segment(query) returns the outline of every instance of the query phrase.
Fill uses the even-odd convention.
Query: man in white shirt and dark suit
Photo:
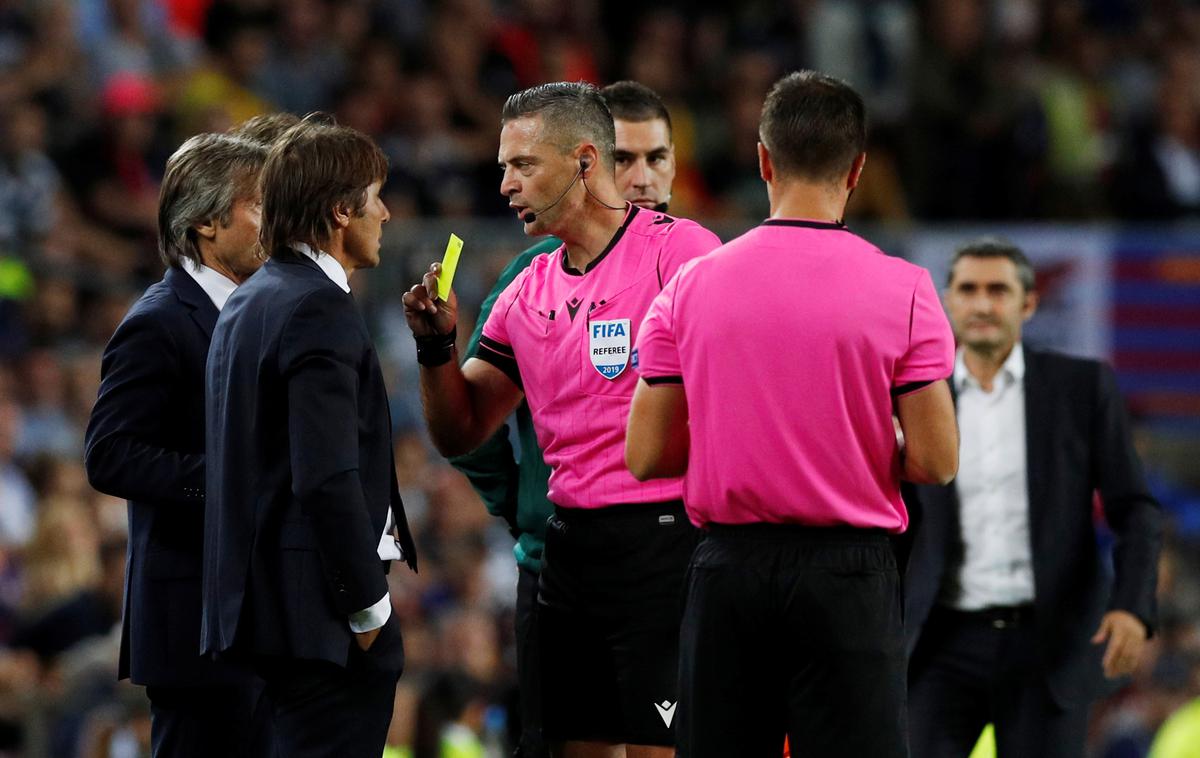
[[[207,488],[201,645],[206,654],[249,660],[265,680],[281,758],[381,756],[392,713],[396,682],[403,665],[403,649],[385,575],[392,561],[402,560],[415,570],[417,558],[396,484],[388,403],[379,362],[365,324],[350,294],[349,277],[358,269],[378,266],[382,226],[389,214],[378,193],[388,170],[384,155],[368,137],[317,114],[292,127],[273,147],[262,172],[262,243],[267,263],[231,296],[215,328],[207,368]]]
[[[959,343],[953,382],[961,442],[959,473],[949,486],[918,486],[908,496],[916,524],[906,583],[911,753],[922,758],[967,758],[985,723],[995,723],[999,758],[1083,758],[1089,703],[1103,692],[1105,680],[1132,672],[1156,620],[1155,592],[1162,512],[1148,490],[1130,437],[1128,420],[1111,369],[1103,363],[1034,349],[1021,344],[1022,325],[1037,309],[1033,269],[1020,249],[1002,240],[982,239],[960,248],[952,263],[944,300]],[[1097,546],[1092,506],[1097,491],[1114,537],[1112,577]]]
[[[253,718],[263,687],[249,670],[202,658],[199,651],[201,566],[205,496],[204,370],[213,327],[230,293],[258,268],[259,197],[258,178],[269,148],[263,143],[223,134],[202,134],[187,140],[168,160],[159,202],[159,250],[167,269],[162,280],[148,288],[119,325],[103,353],[101,386],[86,433],[85,460],[89,480],[98,491],[128,499],[129,540],[118,676],[145,686],[151,706],[151,740],[153,758],[268,755],[269,718]]]

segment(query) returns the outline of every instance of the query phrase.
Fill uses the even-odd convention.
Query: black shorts
[[[827,758],[904,758],[907,754],[905,655],[902,621],[902,592],[893,551],[886,533],[846,528],[809,528],[785,525],[710,526],[696,550],[688,572],[686,610],[681,629],[678,755],[682,758],[779,758],[786,732],[794,755]]]
[[[560,509],[549,519],[540,585],[538,619],[542,652],[544,733],[548,741],[597,741],[646,745],[675,745],[673,726],[678,686],[678,649],[685,569],[700,533],[688,521],[681,501],[666,503],[624,505],[592,510]]]

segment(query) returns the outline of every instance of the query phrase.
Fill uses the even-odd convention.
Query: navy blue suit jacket
[[[1089,643],[1107,609],[1122,609],[1137,615],[1152,631],[1156,622],[1155,590],[1162,528],[1160,507],[1149,492],[1131,438],[1126,412],[1111,369],[1103,363],[1025,347],[1025,405],[1029,518],[1035,591],[1034,622],[1040,663],[1056,701],[1065,708],[1088,702],[1103,691],[1101,660],[1103,647]],[[956,579],[963,553],[956,486],[906,486],[906,500],[912,512],[912,548],[906,579],[906,628],[910,655],[941,590]],[[1115,537],[1111,573],[1098,547],[1093,515],[1093,493],[1099,491],[1106,519]]]
[[[353,640],[347,617],[376,603],[387,590],[385,569],[376,552],[389,507],[393,510],[405,559],[415,571],[417,558],[396,484],[388,403],[380,366],[367,328],[350,295],[340,290],[312,260],[299,256],[273,257],[231,296],[216,325],[208,363],[207,444],[208,455],[202,646],[207,653],[318,659],[345,666]]]
[[[239,674],[199,656],[200,586],[205,494],[204,367],[218,310],[196,281],[183,270],[172,268],[133,305],[110,340],[103,355],[101,385],[86,433],[85,462],[90,483],[99,491],[128,500],[129,536],[119,673],[141,685],[172,686],[228,682]]]

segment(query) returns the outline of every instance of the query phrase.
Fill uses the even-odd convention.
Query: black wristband
[[[449,333],[442,335],[415,336],[417,351],[417,360],[420,365],[431,367],[443,365],[451,360],[456,342],[456,325]]]

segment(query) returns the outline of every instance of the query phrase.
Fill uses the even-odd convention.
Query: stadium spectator
[[[21,546],[33,536],[35,521],[35,494],[23,470],[16,465],[15,456],[17,443],[20,436],[23,413],[15,399],[5,394],[0,394],[0,545],[6,547]]]
[[[1125,146],[1111,186],[1114,212],[1122,218],[1174,220],[1186,218],[1200,218],[1200,99],[1193,86],[1194,74],[1200,72],[1200,66],[1193,70],[1182,65],[1164,68],[1163,77],[1158,86],[1154,113],[1149,122],[1136,125]],[[1174,49],[1167,56],[1176,59],[1196,54]]]

